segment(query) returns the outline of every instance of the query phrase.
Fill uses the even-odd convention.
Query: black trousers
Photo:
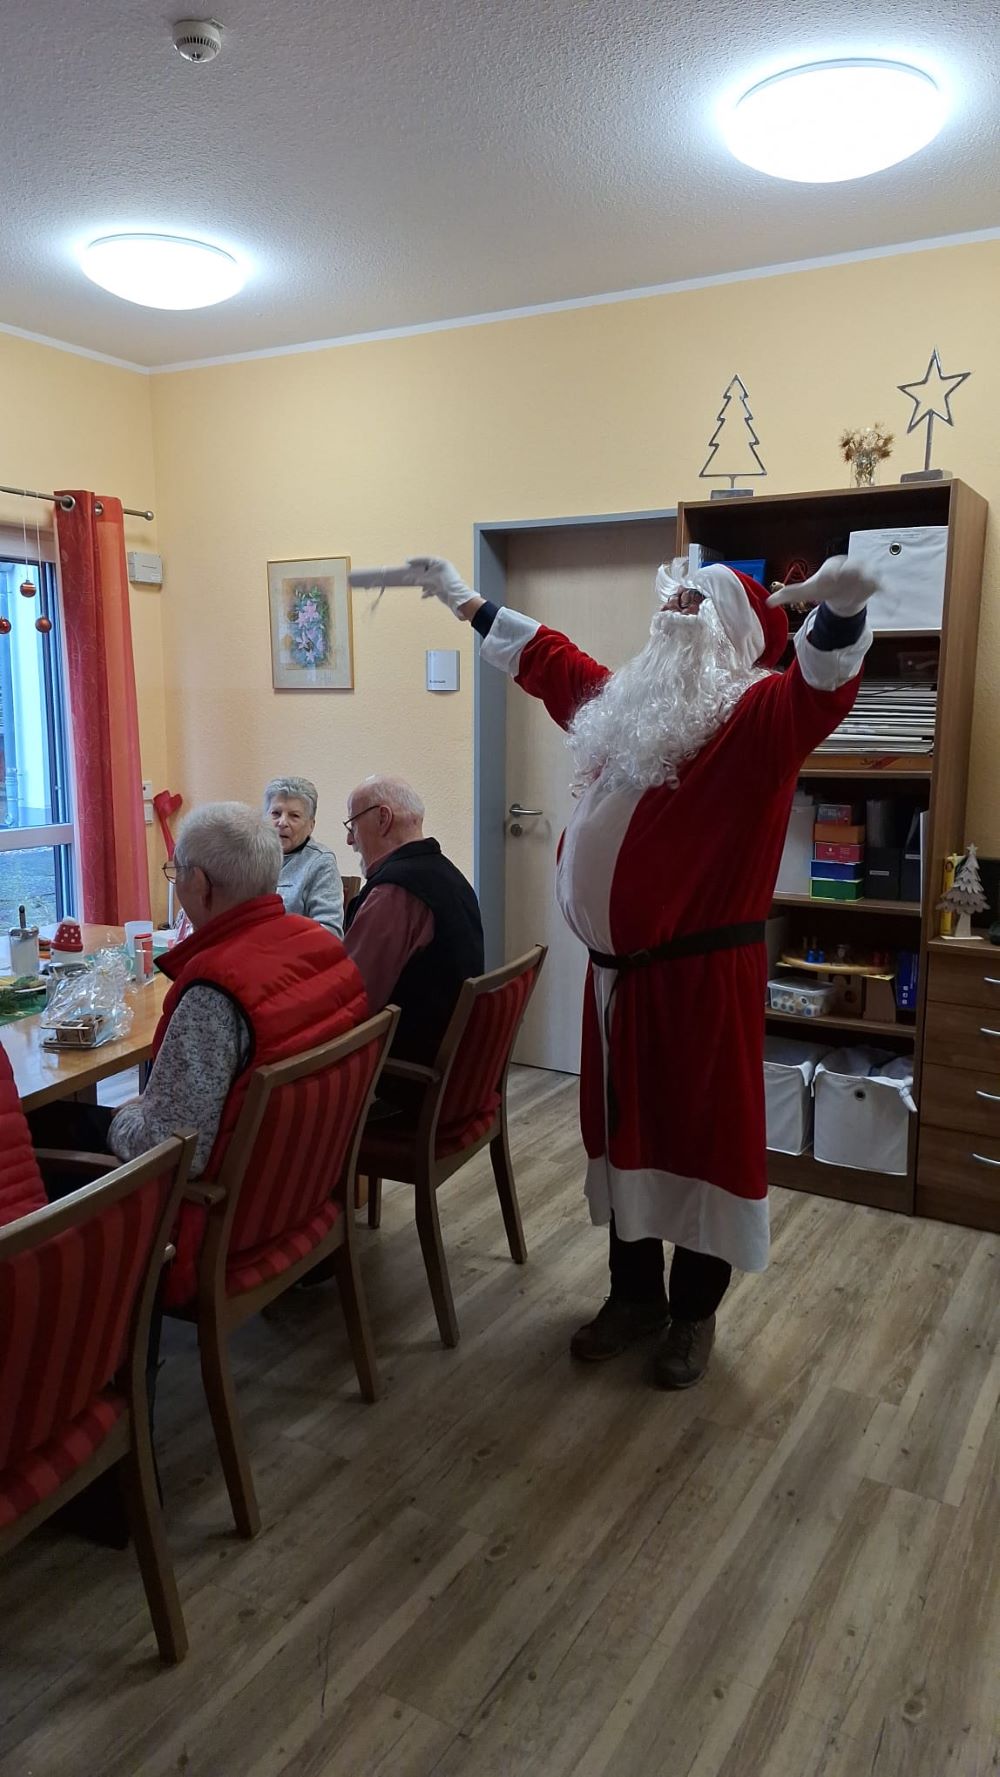
[[[670,1313],[676,1320],[693,1321],[706,1319],[715,1313],[731,1280],[732,1267],[722,1259],[678,1246],[673,1249],[668,1292],[665,1287],[665,1262],[663,1241],[649,1238],[629,1242],[619,1239],[613,1217],[610,1228],[610,1247],[609,1260],[612,1294],[621,1301],[645,1304],[668,1300]]]

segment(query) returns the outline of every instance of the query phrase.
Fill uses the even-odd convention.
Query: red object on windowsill
[[[83,950],[82,934],[78,922],[71,920],[63,920],[58,926],[51,943],[52,952],[62,954],[80,954]]]

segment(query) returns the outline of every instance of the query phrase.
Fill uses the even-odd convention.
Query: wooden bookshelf
[[[799,781],[805,789],[820,783],[831,800],[839,782],[858,798],[896,795],[928,809],[923,903],[865,900],[842,903],[788,895],[776,897],[775,909],[803,928],[822,919],[824,934],[845,914],[840,941],[856,940],[861,932],[873,949],[917,949],[921,961],[916,1013],[913,1025],[831,1018],[804,1019],[767,1012],[767,1028],[855,1033],[913,1043],[916,1102],[920,1103],[929,947],[938,930],[936,913],[945,857],[964,848],[964,828],[987,504],[962,481],[947,481],[695,502],[679,507],[676,551],[682,556],[694,541],[733,559],[764,558],[769,578],[778,578],[781,564],[793,556],[818,564],[830,553],[845,551],[850,531],[933,524],[949,527],[942,628],[938,631],[877,632],[874,649],[885,652],[898,642],[939,648],[934,756],[813,755],[804,765]],[[908,1173],[898,1177],[823,1165],[812,1156],[769,1155],[772,1183],[914,1213],[920,1116],[911,1119]]]
[[[863,1038],[865,1033],[905,1038],[913,1041],[916,1026],[898,1022],[869,1020],[855,1016],[815,1015],[801,1015],[777,1011],[767,1008],[765,1014],[767,1026],[797,1026],[803,1035],[809,1029],[825,1030],[851,1033]]]
[[[875,913],[898,917],[921,918],[922,912],[921,904],[917,902],[907,902],[863,897],[853,901],[835,901],[808,895],[786,894],[774,894],[774,905],[806,907],[814,912],[818,910],[840,913]]]

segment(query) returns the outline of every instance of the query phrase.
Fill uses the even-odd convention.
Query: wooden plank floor
[[[531,1258],[522,1270],[509,1263],[488,1165],[478,1162],[442,1192],[441,1211],[463,1337],[455,1353],[439,1347],[405,1188],[387,1186],[382,1231],[358,1235],[388,1396],[373,1409],[358,1401],[334,1289],[291,1295],[238,1335],[233,1348],[266,1529],[252,1545],[234,1537],[187,1329],[171,1327],[157,1419],[168,1522],[193,1650],[180,1670],[158,1667],[134,1559],[44,1531],[9,1557],[0,1576],[0,1772],[30,1777],[543,1777],[997,1777],[1000,1757],[1000,1239],[806,1196],[774,1193],[774,1262],[765,1276],[741,1279],[727,1298],[710,1378],[693,1392],[667,1397],[644,1386],[642,1352],[596,1372],[570,1366],[567,1335],[605,1293],[604,1237],[589,1228],[581,1198],[575,1080],[522,1070],[512,1082],[512,1139]]]

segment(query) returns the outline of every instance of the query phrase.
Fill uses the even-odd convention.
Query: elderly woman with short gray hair
[[[282,848],[283,859],[278,888],[287,912],[296,913],[315,920],[338,937],[344,934],[343,884],[334,853],[313,838],[318,801],[316,786],[304,777],[287,776],[273,779],[266,787],[264,794],[264,812],[275,828]]]

